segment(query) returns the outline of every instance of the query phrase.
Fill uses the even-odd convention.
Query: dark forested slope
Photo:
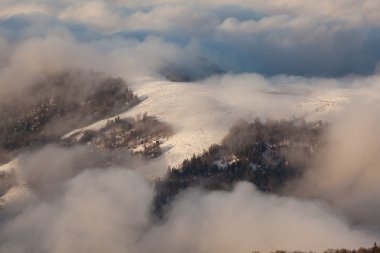
[[[167,177],[161,181],[157,182],[157,193],[155,207],[159,214],[162,206],[171,201],[180,191],[189,187],[200,187],[210,190],[230,190],[237,181],[248,181],[256,185],[259,190],[273,192],[280,190],[288,181],[300,176],[311,161],[312,154],[323,145],[323,133],[326,127],[322,122],[307,123],[302,120],[280,121],[271,121],[263,122],[257,119],[252,124],[244,121],[238,122],[229,132],[220,145],[213,145],[201,155],[195,156],[183,162],[181,168],[169,168]]]
[[[121,78],[116,78],[110,77],[104,74],[90,71],[76,71],[72,72],[64,72],[48,76],[37,81],[19,95],[0,103],[0,149],[3,159],[5,159],[7,152],[26,147],[33,144],[37,145],[56,140],[69,131],[120,112],[136,104],[140,101],[132,92]]]

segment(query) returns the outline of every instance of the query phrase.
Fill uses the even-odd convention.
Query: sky
[[[299,0],[264,1],[228,1],[197,0],[187,2],[170,0],[142,1],[71,1],[67,0],[33,1],[4,0],[0,4],[0,25],[1,46],[9,50],[9,44],[15,47],[30,39],[50,39],[50,37],[69,38],[76,44],[86,46],[90,45],[103,53],[120,48],[142,45],[153,40],[155,44],[141,50],[150,55],[145,57],[164,57],[159,55],[163,51],[153,48],[158,43],[162,43],[174,50],[186,51],[193,56],[204,57],[228,72],[240,73],[245,72],[255,72],[268,76],[280,74],[308,76],[338,77],[352,74],[369,75],[377,72],[380,55],[380,20],[377,14],[379,3],[375,0],[356,1],[350,0],[341,0],[337,1],[323,0],[317,3]]]

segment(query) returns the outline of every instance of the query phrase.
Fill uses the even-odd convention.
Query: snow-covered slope
[[[8,163],[1,165],[0,166],[0,173],[11,173],[11,171],[16,169],[18,166],[18,161],[19,160],[15,159],[13,160]]]
[[[149,79],[136,81],[132,84],[135,92],[143,101],[136,106],[116,116],[125,117],[134,117],[146,113],[172,125],[175,131],[174,135],[169,138],[162,143],[163,155],[155,159],[154,163],[146,167],[142,173],[149,178],[162,177],[166,172],[167,166],[176,167],[185,159],[189,158],[194,154],[198,154],[209,148],[210,145],[220,143],[230,128],[237,120],[242,119],[252,121],[257,117],[275,119],[294,117],[303,117],[314,120],[328,117],[330,113],[340,109],[350,98],[344,90],[334,89],[322,89],[286,87],[266,87],[254,88],[247,86],[212,85],[208,83],[183,83]],[[19,183],[0,198],[0,205],[17,202],[18,199],[28,195],[28,190],[21,181]],[[106,125],[108,119],[104,119],[86,127],[74,130],[61,138],[66,138],[71,135],[88,129],[99,129]],[[0,166],[0,172],[8,172],[15,168],[17,173],[18,161],[16,159],[7,164]]]
[[[12,188],[9,189],[4,195],[0,197],[0,208],[6,204],[8,205],[14,203],[16,204],[19,200],[24,198],[27,197],[27,196],[29,192],[22,180],[18,175],[19,166],[19,162],[18,159],[14,159],[8,163],[0,166],[0,173],[15,173],[16,177],[16,181]]]
[[[177,166],[185,159],[190,157],[194,154],[200,153],[214,143],[219,143],[227,133],[229,128],[239,119],[251,121],[258,117],[266,118],[305,117],[311,119],[319,119],[327,116],[331,110],[338,109],[349,98],[339,90],[314,91],[311,87],[308,90],[284,87],[268,88],[262,89],[246,87],[220,86],[210,85],[206,83],[177,83],[159,80],[161,81],[140,81],[133,84],[136,94],[144,100],[134,108],[119,115],[121,117],[133,117],[146,113],[172,125],[176,133],[164,143],[162,147],[166,151],[161,158],[170,166]],[[74,133],[88,129],[98,129],[106,124],[107,119],[67,134],[64,138]],[[153,173],[159,176],[165,173],[165,169]]]

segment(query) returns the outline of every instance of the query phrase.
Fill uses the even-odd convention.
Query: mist
[[[314,159],[312,168],[307,171],[303,179],[292,186],[297,195],[312,198],[323,199],[329,203],[340,212],[345,214],[353,223],[360,224],[364,224],[377,230],[380,223],[378,217],[379,207],[377,199],[380,189],[378,185],[377,180],[379,173],[379,161],[378,157],[379,147],[379,133],[378,135],[379,122],[377,118],[379,108],[378,105],[370,102],[357,101],[348,107],[336,117],[332,121],[331,128],[326,136],[327,144],[325,148],[318,153]]]
[[[1,96],[3,97],[15,95],[26,89],[32,84],[38,80],[42,79],[47,75],[51,75],[58,72],[75,70],[84,68],[119,76],[128,79],[144,76],[154,76],[159,77],[159,72],[167,66],[174,65],[185,65],[184,61],[185,57],[189,56],[189,62],[186,64],[191,64],[191,61],[197,62],[196,58],[190,56],[190,52],[180,50],[175,44],[168,43],[157,37],[149,37],[141,42],[134,40],[127,40],[123,41],[117,40],[105,42],[86,43],[82,43],[74,39],[71,35],[64,32],[59,31],[56,33],[49,34],[44,38],[31,38],[16,44],[15,49],[6,55],[4,61],[8,64],[4,64],[0,70]]]
[[[2,252],[107,252],[192,252],[243,252],[257,250],[269,252],[280,248],[286,250],[309,250],[322,251],[328,248],[349,247],[358,247],[362,245],[370,245],[379,235],[350,225],[346,219],[321,202],[298,200],[292,197],[283,197],[260,193],[249,183],[239,183],[232,192],[213,192],[209,193],[194,189],[183,192],[171,205],[163,221],[157,222],[151,211],[153,198],[155,194],[153,184],[137,173],[132,161],[125,163],[125,167],[92,168],[89,157],[85,155],[86,149],[67,149],[55,147],[49,147],[22,157],[17,173],[21,174],[20,179],[30,186],[28,197],[11,204],[2,211],[5,218],[0,230],[0,248]],[[41,156],[45,157],[41,166]],[[88,168],[82,164],[87,161]],[[145,165],[138,164],[139,169]]]

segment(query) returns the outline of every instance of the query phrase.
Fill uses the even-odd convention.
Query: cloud
[[[49,147],[23,157],[19,169],[25,173],[23,177],[32,194],[17,207],[13,207],[11,215],[4,217],[7,213],[2,211],[4,222],[0,229],[0,250],[6,252],[52,252],[71,253],[87,251],[96,252],[153,252],[222,252],[259,250],[267,252],[277,249],[297,250],[314,250],[321,251],[331,247],[347,247],[354,248],[372,243],[376,235],[357,228],[350,227],[343,218],[334,213],[329,207],[318,202],[300,200],[290,197],[282,197],[260,193],[249,183],[241,183],[231,192],[216,192],[208,193],[193,189],[187,191],[177,197],[163,221],[157,223],[151,213],[151,207],[155,192],[153,185],[134,171],[124,168],[101,168],[83,166],[87,156],[79,150]],[[135,166],[127,160],[126,167],[140,169],[143,165]],[[54,197],[46,198],[46,194],[55,192]],[[45,158],[41,164],[41,157]]]
[[[243,75],[227,75],[211,78],[202,82],[203,86],[208,88],[210,93],[229,107],[232,112],[228,118],[241,117],[251,121],[257,116],[270,119],[288,119],[293,117],[302,116],[309,120],[317,120],[321,119],[328,123],[328,130],[324,138],[325,146],[314,155],[312,165],[301,179],[289,182],[289,188],[286,194],[303,198],[308,200],[315,199],[328,203],[334,210],[348,219],[351,224],[370,227],[377,231],[380,224],[378,216],[380,206],[376,200],[380,190],[377,180],[380,174],[379,168],[380,136],[378,132],[380,125],[377,115],[379,114],[379,91],[380,83],[379,74],[367,77],[323,78],[312,78],[281,76],[268,78],[255,74],[245,74]],[[223,125],[227,124],[224,117],[216,125]],[[207,112],[211,115],[216,115],[216,113]]]
[[[0,19],[9,21],[3,24],[3,33],[11,35],[15,24],[9,20],[28,20],[24,26],[39,27],[41,22],[36,16],[44,16],[48,20],[42,23],[47,30],[57,27],[64,27],[76,37],[86,40],[124,36],[131,38],[140,39],[153,35],[183,48],[192,41],[197,40],[201,54],[226,70],[237,72],[258,72],[265,75],[287,74],[309,76],[343,76],[351,73],[366,75],[373,73],[380,58],[379,36],[380,26],[376,13],[379,6],[375,0],[370,0],[359,3],[348,1],[334,1],[326,0],[315,3],[300,1],[232,1],[228,0],[220,1],[202,0],[186,4],[171,0],[155,1],[57,1],[26,4],[21,1],[8,1],[4,3],[3,14]],[[44,33],[39,29],[38,36]]]
[[[377,181],[380,171],[379,172],[380,161],[378,157],[380,136],[378,130],[380,123],[377,117],[379,110],[378,103],[373,101],[366,96],[360,97],[342,112],[331,120],[331,128],[326,137],[327,146],[316,155],[313,167],[308,170],[303,178],[298,183],[294,189],[297,195],[309,198],[317,198],[326,201],[355,223],[364,224],[377,230],[380,223],[378,215],[380,207],[376,199],[380,192],[380,188]]]
[[[199,191],[190,191],[179,197],[168,216],[166,223],[153,229],[147,235],[147,242],[144,241],[143,247],[147,245],[147,253],[154,249],[159,252],[249,252],[257,250],[263,252],[269,252],[277,249],[292,250],[309,250],[322,251],[330,247],[341,247],[345,245],[349,247],[355,247],[359,245],[369,243],[371,236],[359,230],[351,230],[342,219],[336,216],[328,209],[316,202],[301,201],[291,198],[279,197],[260,193],[247,183],[241,183],[230,193],[215,192],[211,193],[203,193]]]
[[[10,54],[11,50],[11,46],[9,42],[5,39],[1,37],[0,38],[0,69],[5,65],[6,65],[9,59]]]
[[[84,172],[66,183],[64,195],[47,202],[41,201],[34,202],[23,209],[21,213],[2,226],[0,237],[2,242],[0,247],[1,251],[24,252],[81,252],[85,251],[98,252],[110,251],[115,252],[135,252],[133,245],[148,222],[149,205],[153,195],[150,185],[140,176],[130,171],[115,169],[111,171],[92,170]]]
[[[161,32],[170,36],[188,36],[190,35],[194,37],[206,36],[210,33],[212,33],[215,26],[220,22],[216,16],[211,13],[201,9],[202,8],[193,8],[182,6],[159,6],[147,12],[138,11],[128,17],[126,28],[133,30],[146,30],[156,32]]]
[[[58,15],[61,20],[88,24],[98,28],[107,33],[122,31],[143,31],[154,34],[158,33],[173,36],[187,36],[190,34],[193,36],[205,35],[213,30],[218,21],[217,17],[211,13],[201,9],[195,10],[193,8],[182,6],[158,6],[148,10],[141,10],[129,11],[124,13],[113,6],[109,5],[102,1],[91,1],[87,2],[81,2],[77,4],[70,5]]]
[[[4,52],[2,68],[0,68],[0,86],[2,90],[0,97],[8,97],[23,91],[32,85],[37,81],[47,75],[68,70],[85,68],[107,73],[113,75],[122,77],[127,80],[143,76],[155,76],[160,79],[160,72],[164,69],[173,67],[179,71],[183,71],[196,76],[201,76],[208,72],[200,68],[203,67],[202,60],[197,53],[196,48],[190,46],[183,48],[154,36],[148,37],[141,41],[133,39],[126,40],[118,38],[114,38],[87,43],[81,42],[72,37],[66,30],[57,29],[49,34],[45,37],[34,37],[18,43],[11,47],[5,40],[0,45],[6,49],[10,48],[9,52]]]
[[[0,11],[0,19],[4,19],[9,18],[13,16],[24,15],[28,15],[35,14],[33,15],[40,14],[48,14],[49,10],[46,6],[35,3],[8,5],[3,3],[1,6],[3,7]]]
[[[212,94],[212,97],[231,110],[231,117],[226,121],[233,122],[232,118],[236,120],[239,118],[243,118],[252,120],[257,117],[264,119],[285,119],[303,117],[309,120],[329,120],[332,115],[337,114],[349,102],[351,97],[358,93],[364,94],[368,94],[370,90],[374,89],[372,85],[367,91],[363,86],[378,82],[378,76],[365,77],[331,78],[308,78],[296,76],[278,76],[269,78],[258,74],[246,74],[229,74],[211,77],[200,82],[201,86],[206,89],[208,94]],[[325,105],[330,102],[331,107]]]
[[[109,5],[102,1],[90,1],[86,2],[78,2],[80,3],[70,5],[61,12],[58,17],[63,20],[74,21],[87,24],[93,25],[103,30],[109,30],[113,31],[118,28],[124,26],[124,20],[115,10],[111,9]]]
[[[72,67],[79,67],[79,68],[85,64],[85,59],[90,60],[92,54],[90,49],[75,43],[70,38],[58,36],[53,36],[46,38],[34,38],[26,41],[16,46],[9,57],[8,64],[4,66],[0,71],[0,84],[2,91],[0,96],[7,96],[21,91],[33,84],[44,75],[59,72]]]

